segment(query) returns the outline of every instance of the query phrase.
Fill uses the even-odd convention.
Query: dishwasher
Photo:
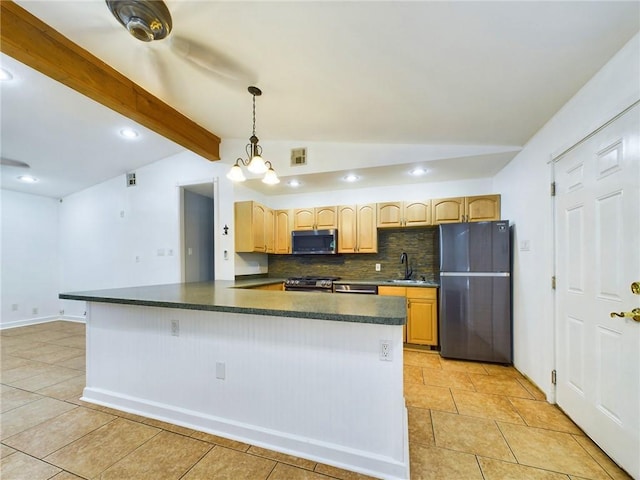
[[[334,293],[349,294],[366,294],[377,295],[378,291],[377,285],[373,285],[367,284],[368,285],[358,284],[334,284]]]

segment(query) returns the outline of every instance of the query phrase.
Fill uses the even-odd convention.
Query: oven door
[[[322,287],[304,286],[289,286],[285,285],[284,290],[287,291],[313,292],[318,292],[331,293],[333,289],[329,288]]]
[[[377,295],[378,291],[377,285],[368,285],[346,284],[338,284],[334,286],[334,292],[337,293],[362,294]]]

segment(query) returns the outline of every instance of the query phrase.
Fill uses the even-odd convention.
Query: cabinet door
[[[471,222],[500,220],[501,215],[500,204],[500,195],[486,195],[482,196],[465,197],[465,220]]]
[[[406,297],[407,287],[378,286],[378,295],[397,296]],[[407,325],[403,325],[403,334],[402,336],[404,344],[407,342]]]
[[[426,226],[431,225],[431,204],[429,200],[425,202],[405,202],[404,207],[404,226],[410,227],[411,226]]]
[[[274,253],[275,249],[275,212],[272,208],[264,207],[264,230],[265,252],[270,253]]]
[[[288,254],[291,250],[291,212],[288,210],[277,210],[275,213],[275,240],[274,253],[279,254]]]
[[[239,253],[250,252],[254,252],[253,223],[253,201],[244,201],[234,203],[234,214],[235,232],[234,237],[235,247],[235,251]]]
[[[343,253],[355,253],[357,248],[357,206],[352,205],[338,207],[338,252]]]
[[[408,287],[406,292],[408,303],[407,336],[407,343],[435,346],[438,346],[438,322],[437,299],[437,288],[430,288]]]
[[[315,223],[315,208],[303,208],[299,209],[294,209],[294,230],[313,230]]]
[[[377,228],[385,228],[402,227],[402,202],[390,202],[388,203],[377,203]]]
[[[253,209],[252,228],[253,232],[253,247],[255,252],[265,252],[266,250],[265,228],[266,214],[266,209],[263,205],[253,202]]]
[[[432,205],[432,220],[433,224],[462,222],[464,213],[465,202],[463,197],[455,197],[457,198],[436,199],[431,201]]]
[[[357,222],[357,253],[378,253],[377,230],[377,225],[376,218],[377,210],[375,204],[369,204],[367,205],[361,205],[357,206],[357,214],[356,218]]]
[[[317,207],[315,210],[315,229],[336,229],[338,225],[338,221],[337,206],[329,206],[327,207]]]

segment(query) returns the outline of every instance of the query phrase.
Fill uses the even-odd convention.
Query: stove
[[[284,283],[285,287],[285,291],[299,291],[332,292],[333,288],[333,282],[339,279],[341,277],[315,276],[304,276],[302,277],[293,277],[286,279]]]

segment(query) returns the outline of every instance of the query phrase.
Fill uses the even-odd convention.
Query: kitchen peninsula
[[[242,288],[256,286],[255,281],[220,281],[203,283],[162,285],[59,294],[62,299],[87,301],[87,376],[83,400],[181,425],[380,478],[409,479],[407,417],[403,394],[402,327],[407,319],[404,299],[379,296],[346,296],[318,293],[268,291]],[[381,343],[389,344],[389,358],[381,359]]]

